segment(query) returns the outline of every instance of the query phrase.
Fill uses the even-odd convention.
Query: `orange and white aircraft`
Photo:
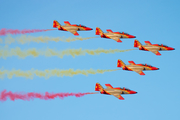
[[[159,70],[159,68],[151,66],[152,65],[142,64],[135,64],[134,61],[128,61],[130,65],[125,65],[123,61],[119,59],[118,59],[117,63],[117,67],[122,67],[123,70],[134,71],[139,74],[142,75],[146,75],[141,71],[150,70]]]
[[[131,89],[116,87],[118,88],[113,88],[110,84],[106,84],[104,85],[108,88],[104,89],[99,83],[96,83],[95,90],[96,91],[100,91],[101,94],[113,95],[114,96],[121,100],[125,100],[124,99],[121,95],[122,94],[135,94],[138,92],[134,91],[130,90]]]
[[[71,24],[67,21],[64,21],[65,26],[64,24],[63,26],[58,23],[58,21],[54,20],[53,22],[53,26],[54,28],[58,28],[58,30],[67,31],[68,31],[77,36],[80,35],[76,32],[79,31],[88,31],[93,29],[88,27],[87,27],[80,24],[80,25],[75,24]]]
[[[98,27],[96,27],[96,33],[94,34],[99,35],[102,37],[100,38],[105,38],[112,39],[118,42],[123,42],[119,39],[122,38],[135,38],[135,36],[127,34],[128,33],[121,32],[123,33],[119,32],[113,32],[113,31],[109,29],[105,30],[108,32],[106,33],[105,33]]]
[[[155,54],[158,55],[162,55],[158,52],[160,51],[164,51],[175,50],[175,48],[169,47],[165,45],[161,44],[151,44],[150,41],[145,41],[146,45],[142,45],[138,40],[135,40],[134,43],[134,47],[138,47],[140,49],[138,50],[150,51]]]

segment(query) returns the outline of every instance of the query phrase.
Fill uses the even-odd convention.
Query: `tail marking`
[[[117,67],[125,67],[126,65],[125,64],[122,60],[118,59],[117,63]]]
[[[54,28],[58,28],[60,31],[61,27],[61,26],[58,21],[54,20],[53,22],[53,26]]]
[[[96,27],[96,35],[103,35],[103,31],[98,27]]]
[[[134,47],[141,47],[143,45],[137,40],[135,40],[134,43]]]

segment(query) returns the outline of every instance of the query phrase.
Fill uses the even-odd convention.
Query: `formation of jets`
[[[120,95],[125,94],[135,94],[138,92],[125,88],[119,88],[121,87],[114,88],[109,84],[105,84],[106,87],[108,87],[104,89],[99,83],[96,83],[95,90],[96,91],[100,91],[101,94],[113,95],[114,96],[121,100],[124,100],[124,98]],[[140,75],[146,75],[142,72],[144,71],[149,70],[159,70],[159,68],[146,64],[136,64],[132,61],[128,61],[129,63],[129,65],[124,64],[122,60],[118,59],[117,63],[117,67],[121,67],[123,69],[121,70],[133,71],[139,74]],[[144,41],[146,45],[142,45],[138,40],[135,40],[134,43],[134,47],[138,47],[140,49],[138,50],[150,51],[155,54],[158,55],[162,55],[158,52],[160,51],[164,51],[175,50],[174,48],[161,44],[152,44],[148,41]],[[58,28],[58,30],[64,31],[68,31],[77,36],[80,35],[76,32],[79,31],[85,31],[94,30],[91,28],[87,27],[80,24],[80,25],[75,24],[71,24],[67,21],[63,21],[65,25],[61,25],[57,22],[59,21],[54,20],[53,22],[53,26],[54,28]],[[105,33],[98,27],[96,27],[96,30],[95,35],[100,35],[101,38],[106,38],[115,40],[117,42],[122,42],[121,39],[124,38],[136,38],[136,37],[127,33],[121,32],[114,32],[110,29],[106,29],[107,33]]]

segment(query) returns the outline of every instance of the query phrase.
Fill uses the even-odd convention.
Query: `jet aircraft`
[[[162,55],[158,52],[160,51],[164,51],[175,50],[175,48],[169,47],[165,45],[161,44],[151,44],[150,41],[143,41],[147,44],[146,45],[142,45],[138,40],[135,40],[134,43],[134,47],[138,47],[140,49],[138,50],[150,51],[155,54],[158,55]]]
[[[116,87],[118,88],[113,88],[110,84],[106,84],[104,85],[108,88],[104,89],[99,83],[96,83],[95,90],[96,91],[100,91],[101,94],[113,95],[114,96],[121,100],[125,100],[124,99],[121,95],[122,94],[135,94],[138,92],[134,91],[130,90],[131,89]]]
[[[65,26],[64,24],[63,26],[58,23],[58,21],[54,20],[53,22],[53,26],[54,28],[58,28],[58,30],[67,31],[68,31],[77,36],[80,35],[76,32],[79,31],[88,31],[93,29],[88,27],[87,27],[80,24],[80,25],[75,24],[71,24],[67,21],[64,21]]]
[[[130,65],[125,65],[123,61],[119,59],[118,59],[117,63],[117,67],[122,67],[123,70],[134,71],[139,74],[142,75],[146,75],[141,71],[150,70],[159,70],[159,68],[151,66],[152,65],[142,64],[135,64],[134,61],[128,61]]]
[[[94,34],[99,35],[102,37],[100,38],[105,38],[112,39],[118,42],[123,42],[119,39],[122,38],[135,38],[135,36],[127,34],[128,33],[121,32],[123,33],[119,32],[113,32],[113,31],[109,29],[105,30],[108,32],[106,33],[105,33],[98,27],[96,27],[96,33]]]

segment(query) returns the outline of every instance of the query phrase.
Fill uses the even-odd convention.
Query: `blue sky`
[[[132,95],[124,95],[125,100],[121,101],[112,96],[98,94],[85,96],[80,98],[68,97],[63,100],[57,98],[53,100],[42,100],[36,99],[32,101],[25,101],[21,100],[0,102],[0,120],[29,120],[36,119],[53,120],[64,119],[69,120],[74,119],[85,120],[104,119],[148,120],[158,120],[160,119],[167,120],[171,119],[176,120],[180,120],[179,111],[180,106],[179,69],[180,52],[179,47],[180,43],[178,37],[180,29],[179,0],[166,1],[160,0],[142,1],[144,0],[132,0],[124,1],[120,0],[108,1],[100,1],[92,0],[88,1],[82,0],[50,1],[34,0],[26,1],[18,0],[14,1],[10,0],[2,0],[0,6],[0,13],[1,17],[0,28],[15,29],[51,29],[53,20],[58,20],[62,25],[64,21],[68,21],[73,24],[82,24],[94,29],[93,31],[83,31],[78,32],[81,37],[95,37],[95,27],[99,27],[104,31],[111,28],[114,31],[123,31],[136,36],[139,41],[144,44],[144,41],[150,41],[155,44],[164,44],[177,49],[174,51],[161,51],[162,56],[157,56],[150,52],[146,52],[137,50],[122,53],[78,56],[79,57],[66,56],[62,59],[55,57],[46,57],[42,56],[34,58],[30,56],[22,60],[16,56],[10,57],[6,59],[0,58],[1,68],[9,70],[14,69],[28,70],[32,68],[40,70],[51,69],[69,69],[69,68],[86,70],[91,68],[96,69],[116,69],[117,59],[121,59],[127,64],[131,59],[136,63],[147,63],[160,68],[160,71],[145,71],[146,76],[141,76],[134,72],[124,71],[107,72],[103,74],[89,75],[90,76],[77,75],[73,77],[53,77],[46,79],[35,76],[33,80],[17,77],[11,79],[5,78],[0,81],[0,91],[6,89],[14,92],[18,91],[31,92],[82,92],[94,92],[96,81],[103,85],[109,83],[115,87],[126,87],[138,92],[138,94]],[[19,47],[23,49],[35,48],[40,49],[50,48],[60,50],[64,50],[70,48],[95,49],[99,48],[108,49],[133,49],[134,39],[122,39],[122,44],[109,39],[104,39],[100,37],[83,41],[77,41],[68,43],[64,42],[34,43],[24,44],[24,45],[15,43],[8,45],[11,48]],[[35,37],[41,36],[60,37],[74,37],[71,33],[60,31],[50,31],[28,34]],[[3,41],[7,36],[0,36]],[[22,35],[13,35],[14,38]],[[5,44],[1,44],[0,46],[5,46]]]

